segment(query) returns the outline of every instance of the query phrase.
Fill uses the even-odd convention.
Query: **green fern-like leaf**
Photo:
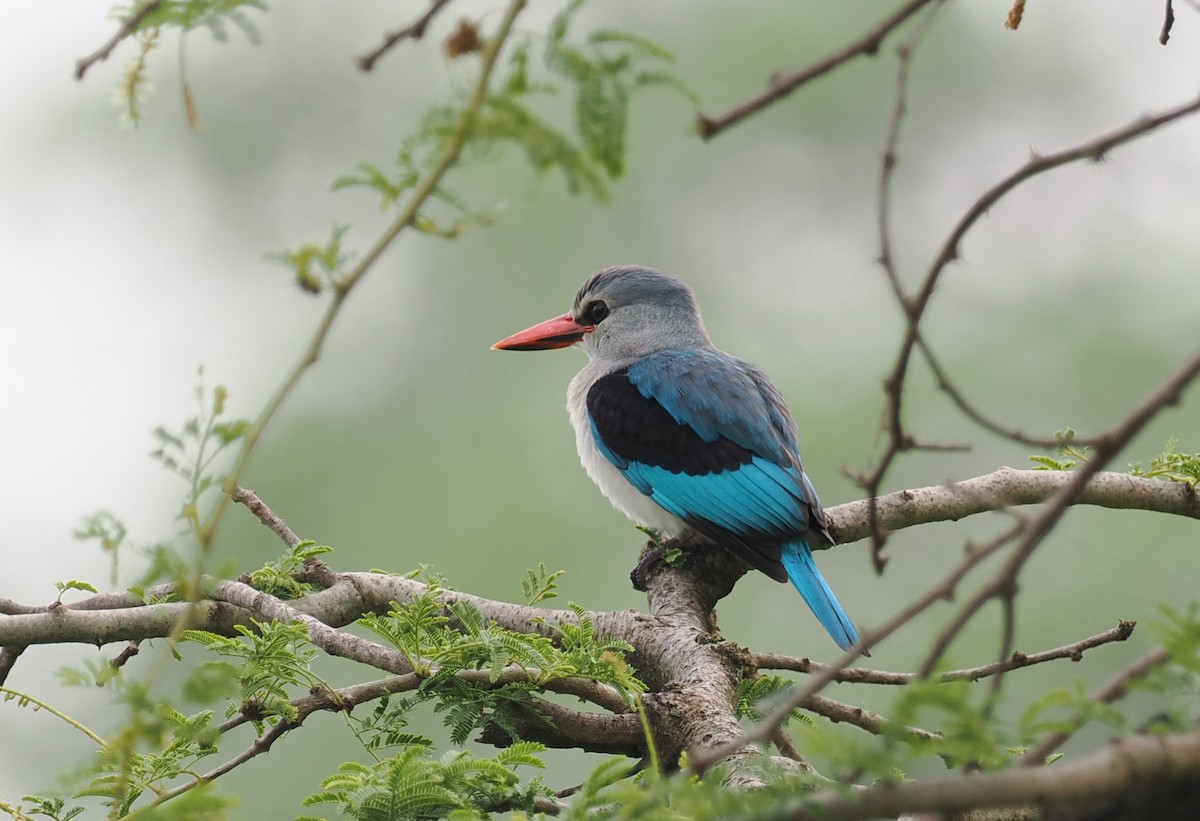
[[[1185,484],[1194,489],[1200,486],[1200,453],[1188,454],[1177,452],[1177,440],[1173,438],[1167,441],[1166,449],[1151,460],[1150,468],[1142,470],[1139,464],[1131,466],[1130,474],[1150,478],[1157,478]]]

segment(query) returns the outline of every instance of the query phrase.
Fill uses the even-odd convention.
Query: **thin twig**
[[[897,72],[894,103],[887,130],[880,166],[879,191],[877,203],[877,219],[880,248],[879,263],[883,268],[899,305],[905,305],[906,297],[899,276],[893,251],[890,221],[892,184],[898,159],[897,149],[901,127],[907,113],[907,95],[909,72],[913,55],[920,42],[928,31],[939,5],[934,7],[932,11],[897,48]]]
[[[135,640],[129,642],[123,650],[109,662],[110,666],[114,669],[118,669],[122,667],[131,659],[139,654],[140,648],[141,640]]]
[[[1113,149],[1199,111],[1199,96],[1189,102],[1153,115],[1142,117],[1127,125],[1068,149],[1045,155],[1034,155],[1021,167],[984,192],[959,219],[937,252],[917,292],[903,303],[906,319],[906,328],[891,373],[883,380],[886,406],[884,427],[888,437],[888,444],[874,469],[857,480],[871,500],[869,509],[871,528],[873,561],[878,572],[884,565],[883,548],[887,533],[879,526],[875,502],[885,477],[899,454],[912,446],[912,438],[904,428],[902,411],[903,393],[913,352],[920,337],[920,325],[944,270],[958,258],[962,241],[975,223],[1005,196],[1026,181],[1059,167],[1082,160],[1098,161]]]
[[[1173,8],[1173,0],[1166,0],[1164,19],[1162,27],[1160,31],[1159,40],[1160,44],[1165,46],[1168,42],[1170,38],[1170,33],[1174,23],[1175,19]]]
[[[264,503],[255,491],[238,486],[231,495],[233,501],[244,505],[258,518],[260,522],[281,538],[287,547],[293,548],[302,541],[291,529],[284,520],[272,511],[270,507]]]
[[[899,735],[905,735],[922,740],[936,740],[942,737],[938,734],[918,727],[900,726],[888,721],[883,715],[855,706],[836,701],[820,695],[813,695],[802,704],[802,708],[818,714],[836,723],[847,723],[860,728],[874,735],[880,735],[886,731]]]
[[[700,773],[725,756],[747,744],[764,743],[792,711],[831,682],[839,670],[849,666],[867,651],[938,601],[952,597],[959,581],[986,558],[1019,537],[1012,555],[1001,572],[963,605],[953,623],[938,636],[931,651],[917,672],[928,677],[961,626],[988,600],[1012,589],[1017,574],[1027,558],[1053,528],[1091,480],[1110,459],[1166,405],[1177,403],[1182,392],[1200,373],[1200,353],[1180,368],[1118,427],[1098,438],[1093,460],[1086,463],[1054,497],[1040,514],[1020,523],[985,546],[969,550],[963,560],[941,581],[879,628],[863,632],[858,644],[840,657],[831,668],[812,677],[806,686],[797,689],[781,702],[765,720],[739,738],[693,757],[691,768]]]
[[[418,40],[423,38],[429,25],[437,15],[452,0],[431,0],[430,6],[426,12],[410,25],[402,29],[385,34],[383,43],[375,49],[359,59],[358,64],[362,71],[367,72],[372,70],[376,62],[395,46],[407,39]]]
[[[1067,645],[1031,654],[1017,652],[1005,660],[980,666],[949,671],[932,676],[932,680],[938,682],[962,680],[974,681],[1001,673],[1056,660],[1067,659],[1077,662],[1081,660],[1085,651],[1113,642],[1124,641],[1133,633],[1136,623],[1123,620],[1114,628]],[[888,671],[859,668],[848,668],[836,672],[833,681],[848,683],[864,683],[880,685],[904,685],[921,678],[917,673]],[[829,670],[832,666],[810,659],[767,653],[756,653],[754,657],[755,666],[760,669],[787,670],[804,673],[815,673]]]
[[[964,395],[956,388],[945,370],[923,338],[918,335],[916,343],[936,381],[939,390],[945,393],[965,416],[982,428],[1015,443],[1030,447],[1045,449],[1054,449],[1061,444],[1058,439],[1051,437],[1035,437],[1027,435],[1013,428],[1006,427],[986,416],[966,399]],[[1091,440],[1076,438],[1071,443],[1080,446],[1091,446]]]
[[[700,136],[707,140],[788,95],[804,84],[833,70],[842,64],[860,56],[876,54],[884,39],[893,31],[924,6],[932,2],[944,2],[944,0],[913,0],[883,21],[873,30],[841,51],[791,75],[773,78],[767,90],[720,116],[698,115],[697,126]]]
[[[1156,415],[1166,406],[1177,404],[1183,392],[1200,374],[1200,353],[1196,353],[1116,428],[1096,439],[1093,457],[1072,474],[1072,479],[1048,504],[1038,515],[1029,519],[1012,554],[994,578],[966,601],[950,624],[937,637],[919,672],[927,676],[931,672],[960,630],[986,602],[994,598],[1012,598],[1015,594],[1018,575],[1028,559],[1074,503],[1091,479]]]
[[[77,80],[82,80],[87,72],[95,64],[106,60],[120,43],[134,32],[146,18],[156,10],[162,4],[164,0],[150,0],[122,24],[111,38],[95,52],[77,61],[74,75]]]

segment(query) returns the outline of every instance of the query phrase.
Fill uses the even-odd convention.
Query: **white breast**
[[[666,511],[628,482],[614,466],[601,454],[596,445],[587,412],[586,393],[597,377],[601,375],[589,363],[570,383],[567,394],[567,408],[576,436],[577,449],[581,462],[587,473],[613,505],[637,524],[657,530],[665,537],[669,538],[681,535],[687,528],[686,524],[678,517]]]

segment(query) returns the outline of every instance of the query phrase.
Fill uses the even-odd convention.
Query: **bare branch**
[[[1025,523],[1019,541],[1001,571],[963,604],[954,620],[939,635],[919,672],[928,675],[959,631],[988,599],[1011,596],[1018,576],[1026,561],[1075,502],[1091,480],[1165,406],[1177,404],[1183,392],[1200,373],[1200,354],[1196,354],[1180,368],[1156,391],[1129,415],[1123,423],[1095,440],[1094,457],[1071,474],[1070,482],[1051,498],[1046,508]]]
[[[496,724],[489,725],[478,738],[480,742],[500,747],[510,746],[516,740],[536,741],[549,747],[581,749],[588,752],[624,755],[638,759],[646,754],[645,739],[640,717],[635,712],[616,715],[575,710],[541,699],[533,699],[524,712],[512,719],[519,738],[515,740],[506,729]]]
[[[77,61],[74,75],[77,80],[82,80],[92,66],[107,59],[119,44],[137,30],[141,23],[161,5],[164,0],[149,0],[123,23],[109,40],[93,53]]]
[[[1129,621],[1121,621],[1115,628],[1064,646],[1031,654],[1016,652],[1006,660],[985,665],[940,673],[932,677],[932,681],[977,680],[1003,672],[1061,659],[1080,661],[1085,651],[1102,645],[1125,640],[1132,634],[1136,625]],[[916,673],[887,671],[859,668],[849,668],[836,671],[832,681],[889,685],[905,685],[920,678]],[[758,653],[753,656],[756,666],[761,669],[776,669],[807,673],[830,671],[831,666],[811,659],[768,653]]]
[[[269,620],[284,622],[298,621],[305,625],[312,643],[331,655],[351,659],[388,672],[403,674],[414,672],[412,665],[401,652],[378,643],[338,630],[274,597],[256,590],[248,585],[240,582],[225,582],[216,586],[209,594],[214,601],[222,601],[239,606]]]
[[[908,3],[862,38],[836,53],[792,75],[773,78],[767,90],[724,114],[717,116],[700,115],[696,124],[702,138],[707,140],[788,95],[804,84],[829,72],[841,65],[859,56],[876,54],[883,41],[887,36],[921,8],[932,2],[940,3],[945,0],[911,0]]]
[[[880,249],[879,261],[882,266],[899,304],[903,306],[906,299],[894,258],[890,223],[892,182],[898,160],[897,149],[901,127],[907,112],[907,94],[909,69],[914,51],[928,29],[933,17],[932,11],[909,37],[897,47],[898,66],[895,87],[895,99],[889,123],[880,165],[879,191],[877,203],[877,220]],[[940,4],[932,9],[934,13],[940,8]]]
[[[986,430],[1016,443],[1035,448],[1048,449],[1056,448],[1060,443],[1055,437],[1035,437],[1029,436],[1013,428],[1006,427],[986,416],[966,399],[953,383],[923,338],[918,336],[916,343],[935,378],[938,388],[947,395],[965,416]],[[1090,445],[1090,441],[1076,438],[1073,443],[1079,445]]]
[[[802,704],[802,708],[823,716],[831,721],[851,724],[875,735],[883,733],[891,723],[892,732],[911,736],[923,740],[932,740],[939,739],[941,735],[916,727],[898,727],[879,714],[863,708],[842,703],[823,696],[813,695]]]
[[[1166,0],[1163,25],[1160,31],[1159,40],[1160,44],[1165,46],[1168,43],[1175,19],[1173,8],[1173,0]]]
[[[358,65],[362,71],[367,72],[373,70],[375,63],[394,47],[406,39],[419,40],[423,38],[429,25],[438,14],[452,0],[431,0],[429,8],[421,17],[405,28],[385,34],[383,43],[374,50],[359,58]]]
[[[238,486],[231,494],[232,501],[242,504],[248,508],[259,520],[263,524],[280,537],[287,547],[291,548],[297,545],[302,541],[291,529],[284,520],[272,511],[261,499],[255,491]]]
[[[885,477],[899,454],[913,447],[913,438],[903,427],[902,398],[913,351],[920,337],[920,324],[942,274],[950,263],[958,259],[960,246],[966,234],[985,213],[1015,188],[1032,178],[1067,164],[1083,160],[1098,161],[1115,148],[1200,111],[1200,95],[1190,102],[1137,120],[1123,127],[1066,150],[1046,155],[1035,155],[1020,168],[1003,179],[978,198],[958,221],[935,256],[920,286],[913,296],[900,301],[906,316],[906,328],[892,371],[884,381],[886,406],[884,426],[888,436],[888,443],[875,468],[857,479],[869,498],[868,507],[873,561],[878,572],[882,571],[884,560],[882,550],[887,534],[877,521],[876,503]]]

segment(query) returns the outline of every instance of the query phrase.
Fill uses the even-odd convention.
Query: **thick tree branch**
[[[0,598],[0,646],[82,642],[96,645],[166,636],[189,605],[181,603],[145,604],[128,593],[105,593],[59,607],[25,605]],[[1072,472],[1001,469],[993,473],[956,483],[895,492],[877,499],[880,522],[889,531],[940,521],[949,521],[1013,506],[1046,502],[1077,476]],[[400,577],[366,573],[342,573],[331,587],[286,604],[330,627],[343,627],[366,613],[386,613],[392,602],[404,603],[426,592],[421,582]],[[1116,509],[1146,510],[1200,519],[1200,494],[1184,484],[1106,472],[1090,477],[1074,502]],[[441,594],[444,602],[468,601],[487,618],[509,629],[555,637],[557,626],[576,623],[574,612],[501,602],[450,590]],[[831,529],[840,545],[864,538],[869,532],[867,499],[828,507]],[[197,628],[232,636],[235,625],[250,625],[253,612],[224,602],[201,602],[192,625]],[[634,611],[588,613],[601,632],[628,640],[645,624],[654,624],[651,616]],[[699,611],[669,591],[652,599],[660,617]],[[721,584],[706,596],[720,598],[733,582],[727,571],[722,571]],[[154,596],[168,596],[172,588],[163,585],[150,591]],[[706,625],[697,621],[692,627],[702,632]],[[242,590],[247,605],[255,598]]]
[[[971,515],[1005,509],[1009,507],[1047,502],[1075,479],[1076,473],[1064,471],[1020,470],[1005,467],[989,474],[955,483],[899,491],[877,497],[875,502],[879,525],[887,533],[917,525],[943,521],[956,521]],[[1200,519],[1200,494],[1186,485],[1113,472],[1100,472],[1088,479],[1073,503],[1117,509],[1145,510]],[[870,535],[869,500],[859,500],[828,508],[831,532],[839,544],[857,541]]]
[[[1016,768],[1003,771],[907,781],[901,783],[883,782],[860,791],[825,791],[811,798],[794,800],[789,808],[774,817],[800,821],[811,818],[832,821],[896,816],[914,812],[956,813],[981,808],[1083,804],[1143,788],[1192,781],[1200,777],[1200,730],[1174,736],[1140,736],[1117,741],[1093,755],[1032,770]]]
[[[522,712],[509,716],[519,737],[515,739],[502,727],[497,724],[489,725],[478,738],[480,742],[506,748],[518,740],[536,741],[552,748],[573,748],[591,752],[640,758],[646,754],[645,738],[639,715],[632,713],[619,714],[592,713],[575,710],[537,698]]]

